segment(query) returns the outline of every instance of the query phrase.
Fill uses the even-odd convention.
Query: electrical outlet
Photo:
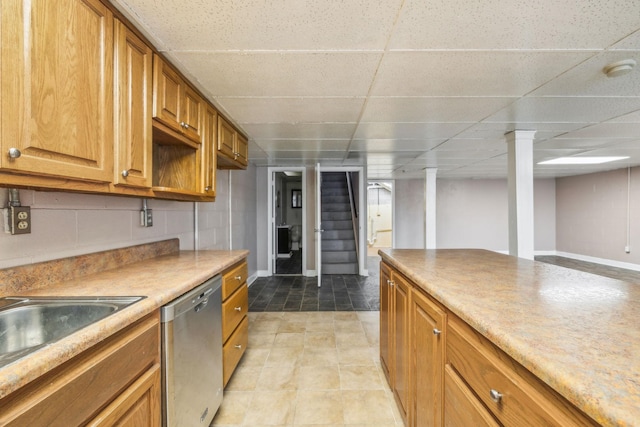
[[[153,220],[152,209],[144,209],[140,211],[141,226],[146,227],[152,227],[153,225]]]
[[[27,234],[31,232],[31,222],[30,207],[26,206],[9,206],[9,227],[11,235],[20,234]]]
[[[625,253],[630,253],[630,248],[627,244],[627,246],[625,246]]]

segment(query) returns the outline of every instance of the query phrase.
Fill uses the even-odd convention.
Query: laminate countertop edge
[[[606,426],[640,426],[640,314],[640,284],[621,281],[557,266],[478,249],[441,249],[437,250],[385,249],[379,251],[382,260],[392,266],[480,333],[595,421]]]
[[[213,250],[209,251],[182,251],[125,265],[121,267],[92,274],[42,289],[21,292],[18,296],[69,296],[78,297],[141,296],[145,298],[117,312],[0,369],[0,399],[6,396],[124,328],[158,309],[164,305],[246,258],[250,252],[246,250]]]

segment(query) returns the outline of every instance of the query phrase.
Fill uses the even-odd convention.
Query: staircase
[[[323,230],[322,237],[322,274],[358,274],[358,264],[349,195],[347,184],[346,173],[342,172],[323,172],[321,190],[321,225]]]

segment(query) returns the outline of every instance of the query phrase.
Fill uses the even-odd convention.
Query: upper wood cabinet
[[[0,5],[1,75],[0,168],[7,171],[110,183],[113,177],[113,16],[111,11],[98,0],[67,0],[45,1],[1,0]]]
[[[159,56],[154,54],[153,103],[153,117],[163,125],[174,131],[179,136],[183,136],[194,142],[198,143],[202,142],[202,117],[205,104],[201,97],[182,79],[180,75]]]
[[[218,116],[215,109],[208,105],[205,110],[204,119],[204,139],[202,153],[202,181],[201,188],[203,193],[207,196],[215,197],[216,191],[216,176],[217,154],[216,144],[217,138],[217,122]]]
[[[248,141],[231,126],[222,116],[218,116],[218,152],[219,156],[218,165],[218,169],[245,169],[248,164]]]
[[[152,94],[152,63],[153,53],[150,47],[146,44],[122,23],[116,19],[115,24],[115,83],[116,87],[115,96],[115,134],[114,145],[115,153],[114,184],[151,188],[152,146],[152,121],[151,116]]]

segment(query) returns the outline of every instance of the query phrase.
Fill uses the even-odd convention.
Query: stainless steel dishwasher
[[[188,427],[209,426],[222,401],[223,391],[221,306],[221,276],[216,276],[201,285],[161,308],[162,340],[163,427]]]

